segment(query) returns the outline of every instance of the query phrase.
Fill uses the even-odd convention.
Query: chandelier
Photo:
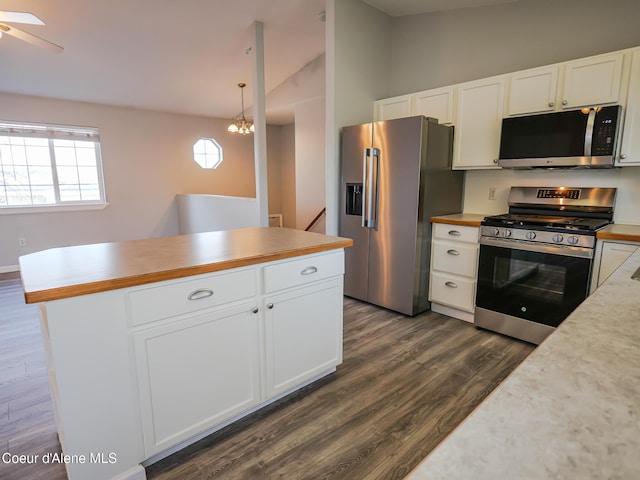
[[[242,114],[234,118],[233,118],[227,129],[230,133],[239,133],[245,135],[254,132],[254,125],[252,119],[250,118],[247,119],[244,114],[244,98],[243,94],[246,83],[239,83],[238,85],[241,89]]]

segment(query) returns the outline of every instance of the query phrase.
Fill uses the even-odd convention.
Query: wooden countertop
[[[480,222],[484,219],[486,215],[481,214],[460,213],[456,214],[430,217],[430,221],[433,223],[441,223],[458,225],[478,227],[480,226]]]
[[[26,303],[38,303],[206,273],[348,247],[354,242],[350,239],[284,228],[250,228],[138,240],[56,248],[21,256],[19,262]]]
[[[640,242],[640,225],[611,224],[598,231],[596,234],[596,239],[604,239],[626,241]]]

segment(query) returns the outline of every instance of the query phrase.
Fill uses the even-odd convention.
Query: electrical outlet
[[[490,200],[495,200],[496,190],[496,188],[494,187],[489,187],[488,198]]]
[[[22,237],[18,238],[18,245],[21,247],[25,247],[26,245],[26,239],[27,238]]]

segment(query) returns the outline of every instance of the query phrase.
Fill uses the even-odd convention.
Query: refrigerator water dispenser
[[[346,215],[353,215],[362,216],[362,199],[363,183],[346,183]]]

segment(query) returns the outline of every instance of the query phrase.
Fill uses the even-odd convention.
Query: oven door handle
[[[594,250],[589,248],[579,247],[553,245],[540,243],[532,243],[516,240],[512,240],[490,237],[481,237],[479,241],[480,245],[484,245],[525,251],[574,257],[592,259],[594,254]]]

